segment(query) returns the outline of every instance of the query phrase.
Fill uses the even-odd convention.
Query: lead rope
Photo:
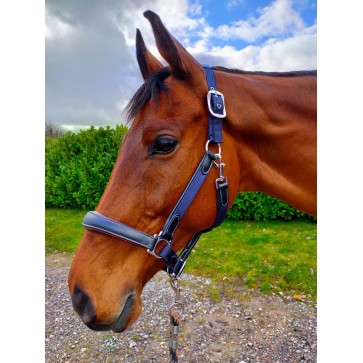
[[[184,312],[184,305],[181,300],[180,291],[181,293],[180,283],[180,279],[170,276],[170,283],[175,295],[174,303],[170,306],[169,310],[170,322],[170,336],[169,341],[170,363],[177,363],[178,361],[177,348],[178,350],[178,337],[180,324],[182,316]]]
[[[184,312],[184,305],[181,300],[181,296],[180,277],[176,277],[170,274],[169,275],[170,279],[170,283],[175,295],[174,303],[169,307],[170,327],[169,347],[170,357],[170,363],[178,363],[178,357],[177,353],[178,347],[178,337],[180,329],[180,324],[182,316]],[[224,175],[224,166],[226,165],[222,162],[221,149],[219,145],[219,151],[216,155],[217,159],[220,159],[218,164],[215,160],[213,165],[219,169],[219,177],[215,180],[216,188],[219,189],[220,183],[225,183],[227,179]]]

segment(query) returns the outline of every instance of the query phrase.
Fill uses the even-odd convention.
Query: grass
[[[315,300],[317,293],[317,240],[317,223],[306,221],[283,222],[279,221],[261,222],[248,222],[225,220],[220,227],[202,236],[190,258],[186,266],[185,272],[210,278],[219,286],[217,296],[221,292],[228,296],[237,294],[240,286],[244,285],[261,291],[265,293],[280,292],[292,295],[302,295]],[[85,211],[77,210],[46,209],[46,252],[50,253],[54,251],[67,252],[75,252],[83,232],[81,224]],[[211,293],[217,294],[211,287]]]
[[[46,209],[45,218],[45,234],[46,252],[49,253],[58,251],[61,252],[75,252],[81,238],[84,230],[81,224],[83,218],[87,211],[72,209]]]
[[[185,272],[206,276],[232,287],[236,285],[236,291],[242,283],[252,288],[258,288],[264,293],[286,291],[291,294],[303,295],[316,299],[317,289],[316,276],[317,268],[316,223],[304,221],[282,222],[278,221],[262,222],[246,222],[225,220],[221,226],[209,233],[202,236],[188,262]]]

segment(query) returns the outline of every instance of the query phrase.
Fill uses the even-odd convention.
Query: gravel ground
[[[273,362],[277,363],[316,362],[317,341],[316,332],[316,308],[307,302],[296,300],[290,297],[277,295],[263,295],[256,291],[242,290],[245,297],[243,301],[226,297],[220,302],[215,302],[208,298],[208,292],[213,286],[211,280],[184,274],[182,282],[183,286],[182,295],[186,302],[186,310],[181,325],[179,362],[267,363]],[[152,363],[169,362],[169,355],[167,346],[169,325],[168,308],[172,301],[173,295],[166,274],[162,272],[158,273],[145,287],[142,295],[143,311],[138,321],[121,335],[110,332],[95,332],[87,328],[73,311],[70,301],[67,284],[68,273],[72,257],[65,254],[54,254],[46,256],[45,341],[45,363],[68,362],[107,363],[124,362],[131,363],[135,362]]]

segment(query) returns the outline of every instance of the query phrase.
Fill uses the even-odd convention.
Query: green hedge
[[[127,130],[126,126],[117,126],[114,130],[109,127],[96,129],[92,127],[88,130],[77,133],[68,132],[57,139],[46,137],[45,172],[45,199],[47,207],[94,209],[98,203],[109,179],[122,140]],[[308,219],[312,218],[277,199],[262,193],[240,193],[236,198],[228,214],[229,219],[242,220],[270,220],[279,219],[283,220]]]
[[[247,193],[239,193],[236,197],[232,206],[228,212],[227,216],[231,219],[238,220],[263,220],[261,221],[270,220],[283,220],[287,221],[300,219],[317,220],[305,213],[301,212],[280,200],[263,193],[255,192],[249,192]]]
[[[46,150],[45,157],[45,201],[47,207],[80,208],[93,209],[97,204],[106,186],[120,147],[123,138],[127,130],[126,126],[117,126],[114,130],[109,127],[97,129],[93,127],[87,130],[76,133],[69,132],[57,139],[46,138],[45,146]]]

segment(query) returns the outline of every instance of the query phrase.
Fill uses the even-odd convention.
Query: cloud
[[[46,45],[46,120],[71,127],[71,125],[96,125],[121,123],[123,119],[122,110],[143,81],[135,58],[135,30],[139,27],[149,49],[160,59],[149,22],[142,15],[143,11],[149,9],[158,13],[168,29],[196,58],[201,63],[220,65],[249,70],[279,71],[316,68],[316,27],[306,27],[298,12],[293,9],[291,0],[276,0],[258,11],[258,15],[220,26],[215,28],[208,24],[204,15],[207,11],[199,0],[169,0],[167,7],[164,0],[136,0],[132,1],[120,0],[97,1],[81,0],[74,1],[62,0],[47,0],[46,5],[45,41]],[[230,44],[233,39],[246,39],[250,44],[242,49]],[[215,39],[219,39],[220,46],[215,45]]]
[[[279,71],[286,71],[308,69],[316,69],[316,35],[317,31],[316,26],[306,27],[302,18],[293,8],[291,0],[274,0],[269,6],[259,9],[259,17],[250,17],[246,20],[242,20],[231,24],[227,24],[214,28],[206,24],[198,34],[200,39],[187,47],[188,51],[192,54],[203,64],[219,65],[246,70]],[[241,49],[230,45],[218,46],[213,45],[213,39],[231,40],[240,38],[251,44]],[[258,41],[263,38],[267,39],[259,45]],[[232,1],[230,5],[238,5]]]
[[[203,20],[191,18],[188,13],[199,14],[202,8],[196,1],[194,7],[188,8],[188,0],[170,1],[166,7],[164,0],[100,1],[79,0],[75,2],[66,0],[51,0],[46,2],[46,70],[46,121],[62,124],[101,124],[122,122],[122,112],[124,107],[143,81],[135,58],[135,37],[136,27],[140,28],[149,47],[159,58],[149,22],[142,15],[143,11],[150,9],[158,13],[170,31],[184,40],[190,31],[200,26]]]
[[[276,0],[269,5],[259,10],[260,16],[257,18],[251,17],[246,20],[235,21],[232,25],[224,25],[220,26],[209,35],[223,40],[242,39],[251,42],[267,36],[278,36],[290,34],[303,29],[305,25],[301,16],[293,9],[291,0]]]
[[[206,40],[198,41],[194,46],[187,49],[198,59],[200,63],[225,66],[225,67],[241,69],[251,71],[282,71],[303,70],[316,69],[317,65],[316,56],[317,48],[316,29],[315,25],[301,31],[301,32],[285,39],[270,39],[261,45],[251,45],[241,49],[237,49],[233,46],[213,47],[209,47]]]
[[[46,115],[47,121],[59,123],[77,123],[81,124],[98,123],[103,123],[107,120],[120,120],[121,111],[119,107],[119,100],[129,96],[123,85],[135,84],[135,79],[138,75],[136,67],[132,67],[134,57],[127,45],[124,38],[112,21],[109,10],[101,6],[101,2],[95,2],[79,1],[75,2],[63,1],[46,2],[46,24],[47,28],[46,47]]]
[[[239,5],[244,3],[246,1],[244,0],[228,0],[226,6],[227,10],[231,10],[235,7]]]

